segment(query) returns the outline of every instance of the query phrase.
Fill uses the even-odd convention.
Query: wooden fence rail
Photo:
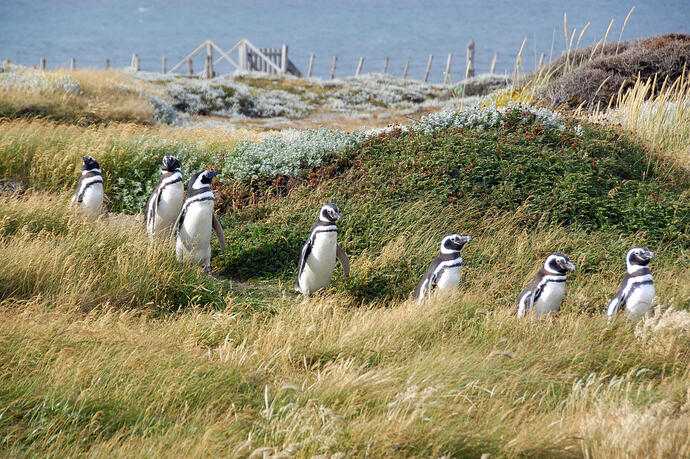
[[[164,55],[161,60],[161,69],[163,74],[176,72],[180,70],[186,65],[187,74],[191,76],[195,75],[193,61],[196,56],[203,53],[205,58],[202,72],[199,76],[210,79],[216,75],[215,67],[226,61],[233,68],[237,70],[265,72],[269,74],[290,74],[300,77],[304,76],[288,57],[288,46],[284,44],[278,48],[258,48],[246,39],[242,39],[229,49],[224,50],[211,40],[206,40],[175,65],[168,70],[167,59]],[[475,73],[475,41],[470,41],[467,45],[464,78],[474,77]],[[453,54],[448,53],[442,77],[443,84],[452,84],[453,80],[451,74]],[[428,82],[431,72],[434,57],[431,53],[428,57],[422,81]],[[135,71],[141,71],[141,59],[137,53],[133,53],[130,64],[130,68]],[[332,56],[329,75],[330,80],[335,78],[338,60],[338,56]],[[306,78],[312,77],[316,54],[310,54]],[[360,56],[354,74],[355,78],[362,75],[365,57]],[[412,57],[407,56],[402,74],[402,79],[407,80]],[[491,62],[489,72],[495,73],[498,57],[498,52],[494,52]],[[383,60],[382,74],[388,74],[390,60],[387,55]],[[46,70],[46,58],[41,58],[37,67],[42,70]],[[76,70],[76,61],[74,57],[69,60],[69,70]],[[544,65],[545,54],[541,53],[538,63],[538,67]],[[110,59],[106,58],[104,62],[104,69],[110,69]]]

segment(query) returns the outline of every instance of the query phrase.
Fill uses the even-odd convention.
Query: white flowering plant
[[[17,71],[3,71],[0,75],[0,88],[7,90],[20,90],[42,94],[46,95],[58,93],[71,94],[77,94],[81,93],[83,89],[80,80],[69,74],[59,71],[45,71],[25,69]]]

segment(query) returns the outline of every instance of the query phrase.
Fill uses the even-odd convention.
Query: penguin
[[[461,277],[461,271],[463,264],[463,259],[460,254],[462,247],[473,239],[471,236],[465,236],[458,234],[451,234],[444,237],[440,245],[440,255],[435,258],[428,269],[422,277],[414,291],[413,297],[417,299],[419,304],[429,297],[434,289],[443,290],[449,290],[456,289]]]
[[[576,271],[576,266],[571,262],[567,256],[559,253],[554,253],[547,257],[542,268],[536,274],[533,279],[520,295],[518,300],[517,315],[519,319],[530,313],[538,316],[560,310],[560,305],[565,293],[566,285],[567,271]]]
[[[299,261],[298,273],[294,285],[295,291],[308,295],[329,285],[335,266],[336,257],[341,261],[345,277],[349,276],[350,266],[347,255],[337,242],[337,227],[335,222],[341,218],[339,208],[333,204],[325,204],[320,210],[318,220],[314,223],[308,239],[303,247]]]
[[[208,275],[210,268],[211,249],[210,245],[211,233],[215,231],[219,240],[220,251],[225,251],[225,239],[221,224],[214,213],[214,194],[210,187],[211,182],[218,172],[214,169],[197,173],[190,178],[186,199],[178,216],[171,229],[170,241],[177,235],[176,248],[176,254],[178,261],[187,260],[201,264]]]
[[[104,200],[103,181],[99,164],[92,156],[83,156],[82,169],[81,177],[79,178],[75,192],[71,200],[71,205],[78,206],[87,214],[93,217],[97,216],[100,212]]]
[[[177,217],[180,213],[184,200],[184,187],[179,161],[173,156],[164,156],[161,169],[162,175],[159,184],[149,199],[147,204],[146,223],[147,233],[152,236],[159,234],[166,234]]]
[[[624,275],[619,289],[608,305],[607,314],[610,320],[619,310],[625,312],[631,317],[643,315],[650,309],[655,293],[652,275],[648,267],[650,260],[654,257],[654,253],[646,248],[640,247],[636,247],[629,250],[626,255],[626,263],[627,273]]]

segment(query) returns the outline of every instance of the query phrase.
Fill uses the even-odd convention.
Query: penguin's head
[[[654,256],[654,253],[648,249],[643,247],[636,247],[629,250],[626,255],[626,266],[629,273],[635,272],[639,269],[648,265],[650,261]]]
[[[161,167],[162,171],[171,172],[180,172],[181,170],[179,162],[176,157],[169,155],[163,156],[163,158]]]
[[[440,248],[442,254],[458,253],[466,243],[470,242],[473,239],[472,236],[468,236],[457,234],[450,234],[443,238],[441,243]]]
[[[548,272],[555,274],[564,274],[568,271],[576,271],[576,266],[571,262],[567,256],[559,253],[555,253],[548,256],[544,263],[544,269]]]
[[[326,204],[321,208],[319,216],[319,220],[326,222],[334,223],[341,218],[339,208],[334,204]]]
[[[218,174],[218,170],[207,170],[198,173],[191,177],[188,188],[188,192],[195,190],[199,190],[205,188],[210,188],[211,183],[214,177]]]
[[[100,169],[100,167],[96,159],[91,156],[83,156],[83,160],[81,168],[84,172]]]

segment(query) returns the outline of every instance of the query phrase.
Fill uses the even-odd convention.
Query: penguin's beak
[[[207,176],[211,179],[213,179],[218,173],[218,171],[214,169],[215,170],[210,170],[207,174]]]
[[[334,213],[333,216],[334,220],[337,221],[341,219],[341,215],[338,213]]]
[[[646,260],[650,260],[650,259],[654,258],[655,255],[654,252],[648,250],[646,251],[645,251],[644,255],[643,255]]]
[[[576,265],[571,262],[569,262],[566,264],[566,268],[567,270],[575,272],[576,270]]]
[[[461,243],[464,244],[471,242],[473,239],[473,237],[471,236],[465,236],[461,238]]]
[[[86,162],[89,157],[87,156],[83,156],[83,162]]]

